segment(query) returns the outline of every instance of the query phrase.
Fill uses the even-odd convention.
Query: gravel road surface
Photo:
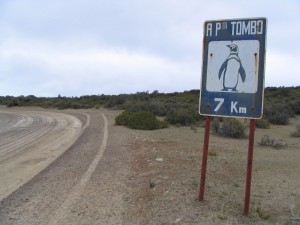
[[[0,112],[1,136],[0,167],[7,168],[9,163],[18,164],[18,159],[26,160],[26,152],[36,152],[40,154],[39,158],[48,159],[48,155],[59,142],[61,155],[55,160],[53,155],[51,164],[34,170],[35,176],[24,178],[25,184],[3,199],[0,203],[0,224],[23,224],[38,225],[65,224],[123,224],[122,217],[125,211],[123,198],[126,194],[125,180],[129,170],[126,149],[122,144],[127,137],[126,132],[120,131],[121,127],[114,127],[114,113],[102,110],[63,111],[59,113],[52,111],[19,111],[13,112],[5,110]],[[1,186],[7,186],[8,182],[1,177]],[[39,163],[31,163],[29,168],[35,168]],[[31,153],[31,161],[37,161]],[[42,151],[43,146],[50,146]],[[13,173],[12,180],[16,179]]]
[[[39,172],[45,168],[75,142],[84,128],[81,121],[74,116],[60,113],[38,111],[2,110],[0,113],[0,176],[1,180],[0,187],[0,200],[4,198],[35,176]]]

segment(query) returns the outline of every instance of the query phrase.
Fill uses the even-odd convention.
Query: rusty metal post
[[[199,199],[199,201],[203,201],[204,199],[204,194],[205,184],[206,174],[207,160],[208,150],[209,140],[210,124],[211,118],[212,117],[208,116],[206,118],[205,126],[204,143],[203,148],[202,165],[200,182]]]
[[[244,211],[244,215],[247,216],[248,216],[249,212],[250,199],[251,183],[252,171],[253,153],[254,140],[255,126],[255,121],[254,119],[250,119],[249,141],[248,150],[247,172],[246,183],[245,194]]]

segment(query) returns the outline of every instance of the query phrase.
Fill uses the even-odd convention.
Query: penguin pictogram
[[[240,75],[242,82],[245,82],[246,76],[246,74],[241,62],[240,57],[239,59],[238,52],[239,50],[237,45],[235,44],[231,44],[229,45],[225,45],[230,48],[230,53],[227,59],[224,61],[219,70],[218,76],[220,80],[223,74],[223,87],[222,91],[237,91],[236,88],[238,84]]]

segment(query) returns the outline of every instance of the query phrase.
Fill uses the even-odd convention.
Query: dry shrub
[[[293,132],[291,136],[294,137],[300,137],[300,124],[296,126],[296,130]]]
[[[285,147],[287,144],[281,140],[275,140],[274,138],[270,138],[268,135],[264,135],[261,139],[262,140],[258,143],[263,146],[267,146],[272,147],[278,149]]]

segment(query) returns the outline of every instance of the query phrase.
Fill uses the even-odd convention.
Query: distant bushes
[[[240,138],[242,138],[246,136],[246,126],[242,124],[239,120],[230,118],[229,119],[225,119],[221,128],[221,134],[227,137]]]
[[[273,115],[268,118],[268,121],[273,124],[282,125],[287,125],[289,121],[289,116],[287,114],[283,113],[277,113]]]
[[[284,125],[288,124],[290,118],[300,114],[300,86],[296,87],[281,87],[277,88],[275,87],[265,88],[265,98],[264,115],[264,119],[273,124]]]
[[[298,125],[297,125],[295,130],[292,134],[291,136],[294,137],[300,137],[300,124]]]
[[[167,121],[172,124],[176,125],[178,124],[182,125],[187,126],[191,125],[195,123],[195,120],[192,113],[189,110],[185,109],[178,109],[180,110],[175,110],[174,112],[167,115]]]
[[[212,132],[215,134],[220,134],[221,126],[221,118],[214,117],[213,120],[210,125],[211,127]]]
[[[264,116],[269,122],[273,124],[284,125],[288,124],[289,120],[289,118],[294,116],[294,112],[292,111],[290,107],[284,104],[276,104],[266,107],[264,114]]]
[[[77,97],[66,97],[59,95],[56,97],[35,97],[34,95],[13,97],[14,96],[0,96],[0,105],[5,105],[9,107],[24,106],[37,106],[45,108],[68,109],[68,108],[77,109],[96,108],[103,107],[111,109],[118,109],[133,112],[138,112],[143,111],[150,112],[159,117],[164,117],[167,122],[171,124],[187,126],[194,125],[205,117],[198,115],[199,99],[199,90],[192,90],[190,91],[167,93],[159,93],[158,91],[148,92],[138,92],[134,94],[104,95],[89,95]],[[267,128],[270,123],[282,125],[288,124],[290,118],[300,114],[300,86],[296,87],[270,87],[265,89],[264,110],[263,120],[257,120],[257,128]],[[213,129],[221,129],[221,127],[216,127]]]
[[[257,119],[255,123],[257,128],[265,129],[269,129],[270,127],[270,123],[264,119]]]
[[[300,115],[300,100],[295,100],[290,103],[290,107],[293,112],[298,115]]]
[[[149,130],[153,130],[167,127],[167,123],[163,121],[159,121],[153,113],[144,111],[134,112],[124,111],[123,113],[116,117],[115,122],[116,125],[123,125],[128,127],[129,128],[134,129]]]
[[[183,102],[177,102],[172,100],[169,98],[165,101],[161,101],[155,100],[144,102],[135,102],[131,101],[127,102],[123,105],[123,109],[127,111],[134,112],[144,111],[151,112],[156,116],[165,117],[166,121],[174,125],[178,125],[189,126],[194,124],[202,118],[198,112],[198,105],[193,103]]]
[[[154,101],[140,102],[129,101],[125,103],[121,108],[128,111],[135,112],[142,111],[146,111],[151,112],[158,116],[164,116],[166,113],[166,111],[162,103],[158,101]]]
[[[212,123],[211,125],[212,127],[212,131],[217,134],[222,136],[234,138],[242,138],[246,137],[246,126],[238,120],[233,118],[225,118],[222,123],[218,118],[215,118]]]

